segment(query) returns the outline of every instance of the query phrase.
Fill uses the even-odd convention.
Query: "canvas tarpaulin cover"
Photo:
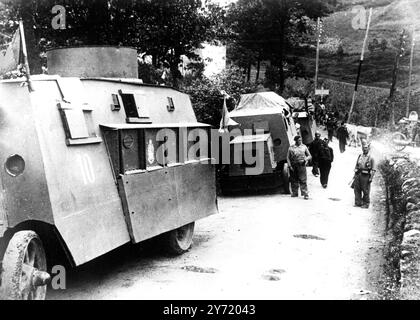
[[[290,107],[287,103],[285,99],[273,92],[259,92],[261,93],[246,94],[242,95],[239,103],[237,107],[232,111],[228,114],[232,117],[245,116],[264,114],[272,114],[281,113],[286,116],[290,116]]]

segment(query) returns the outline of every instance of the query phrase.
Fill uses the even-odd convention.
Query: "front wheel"
[[[179,255],[184,253],[188,251],[192,245],[192,241],[194,232],[195,223],[193,221],[192,223],[171,231],[166,234],[164,238],[166,247],[168,252],[175,255]]]
[[[15,234],[10,241],[4,255],[2,266],[3,270],[1,280],[1,292],[5,299],[16,300],[44,300],[46,295],[47,285],[49,278],[47,271],[46,257],[41,240],[35,232],[31,231],[20,231]]]
[[[399,152],[404,150],[409,143],[410,143],[405,135],[399,132],[395,132],[392,136],[392,138],[391,138],[394,150]]]

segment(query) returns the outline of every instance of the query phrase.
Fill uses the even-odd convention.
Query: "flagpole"
[[[224,94],[224,98],[222,112],[222,117],[220,125],[219,132],[224,133],[226,128],[226,108],[227,110],[226,103],[226,94]]]
[[[25,35],[24,30],[23,22],[21,19],[19,22],[19,27],[21,38],[22,52],[24,57],[25,73],[28,85],[28,88],[31,93],[33,90],[31,83],[30,76],[30,71],[28,57],[26,43]]]
[[[365,37],[363,43],[360,61],[359,62],[358,72],[354,90],[352,98],[352,101],[347,121],[349,124],[350,122],[353,111],[357,92],[361,73],[361,70],[364,58],[365,49],[368,38],[372,15],[372,8],[370,8]]]

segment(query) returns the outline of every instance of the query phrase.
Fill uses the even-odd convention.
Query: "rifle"
[[[354,175],[353,177],[349,183],[350,188],[354,189],[354,185],[355,177]]]

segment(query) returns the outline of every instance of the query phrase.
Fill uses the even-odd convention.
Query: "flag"
[[[21,38],[20,29],[18,29],[13,36],[12,41],[9,45],[4,54],[0,54],[0,74],[4,74],[12,71],[17,70],[19,64],[21,64],[23,59]]]
[[[32,92],[33,90],[30,78],[30,71],[29,67],[28,56],[26,47],[25,36],[24,28],[22,20],[19,23],[19,29],[15,33],[12,39],[11,43],[2,57],[0,54],[0,75],[17,70],[20,66],[24,66],[24,74],[21,74],[26,77],[26,80],[29,91]],[[19,72],[22,72],[21,67]]]
[[[230,118],[226,103],[226,98],[225,96],[224,101],[222,113],[222,118],[221,120],[219,132],[223,133],[224,132],[228,129],[229,126],[239,126],[239,124]]]

